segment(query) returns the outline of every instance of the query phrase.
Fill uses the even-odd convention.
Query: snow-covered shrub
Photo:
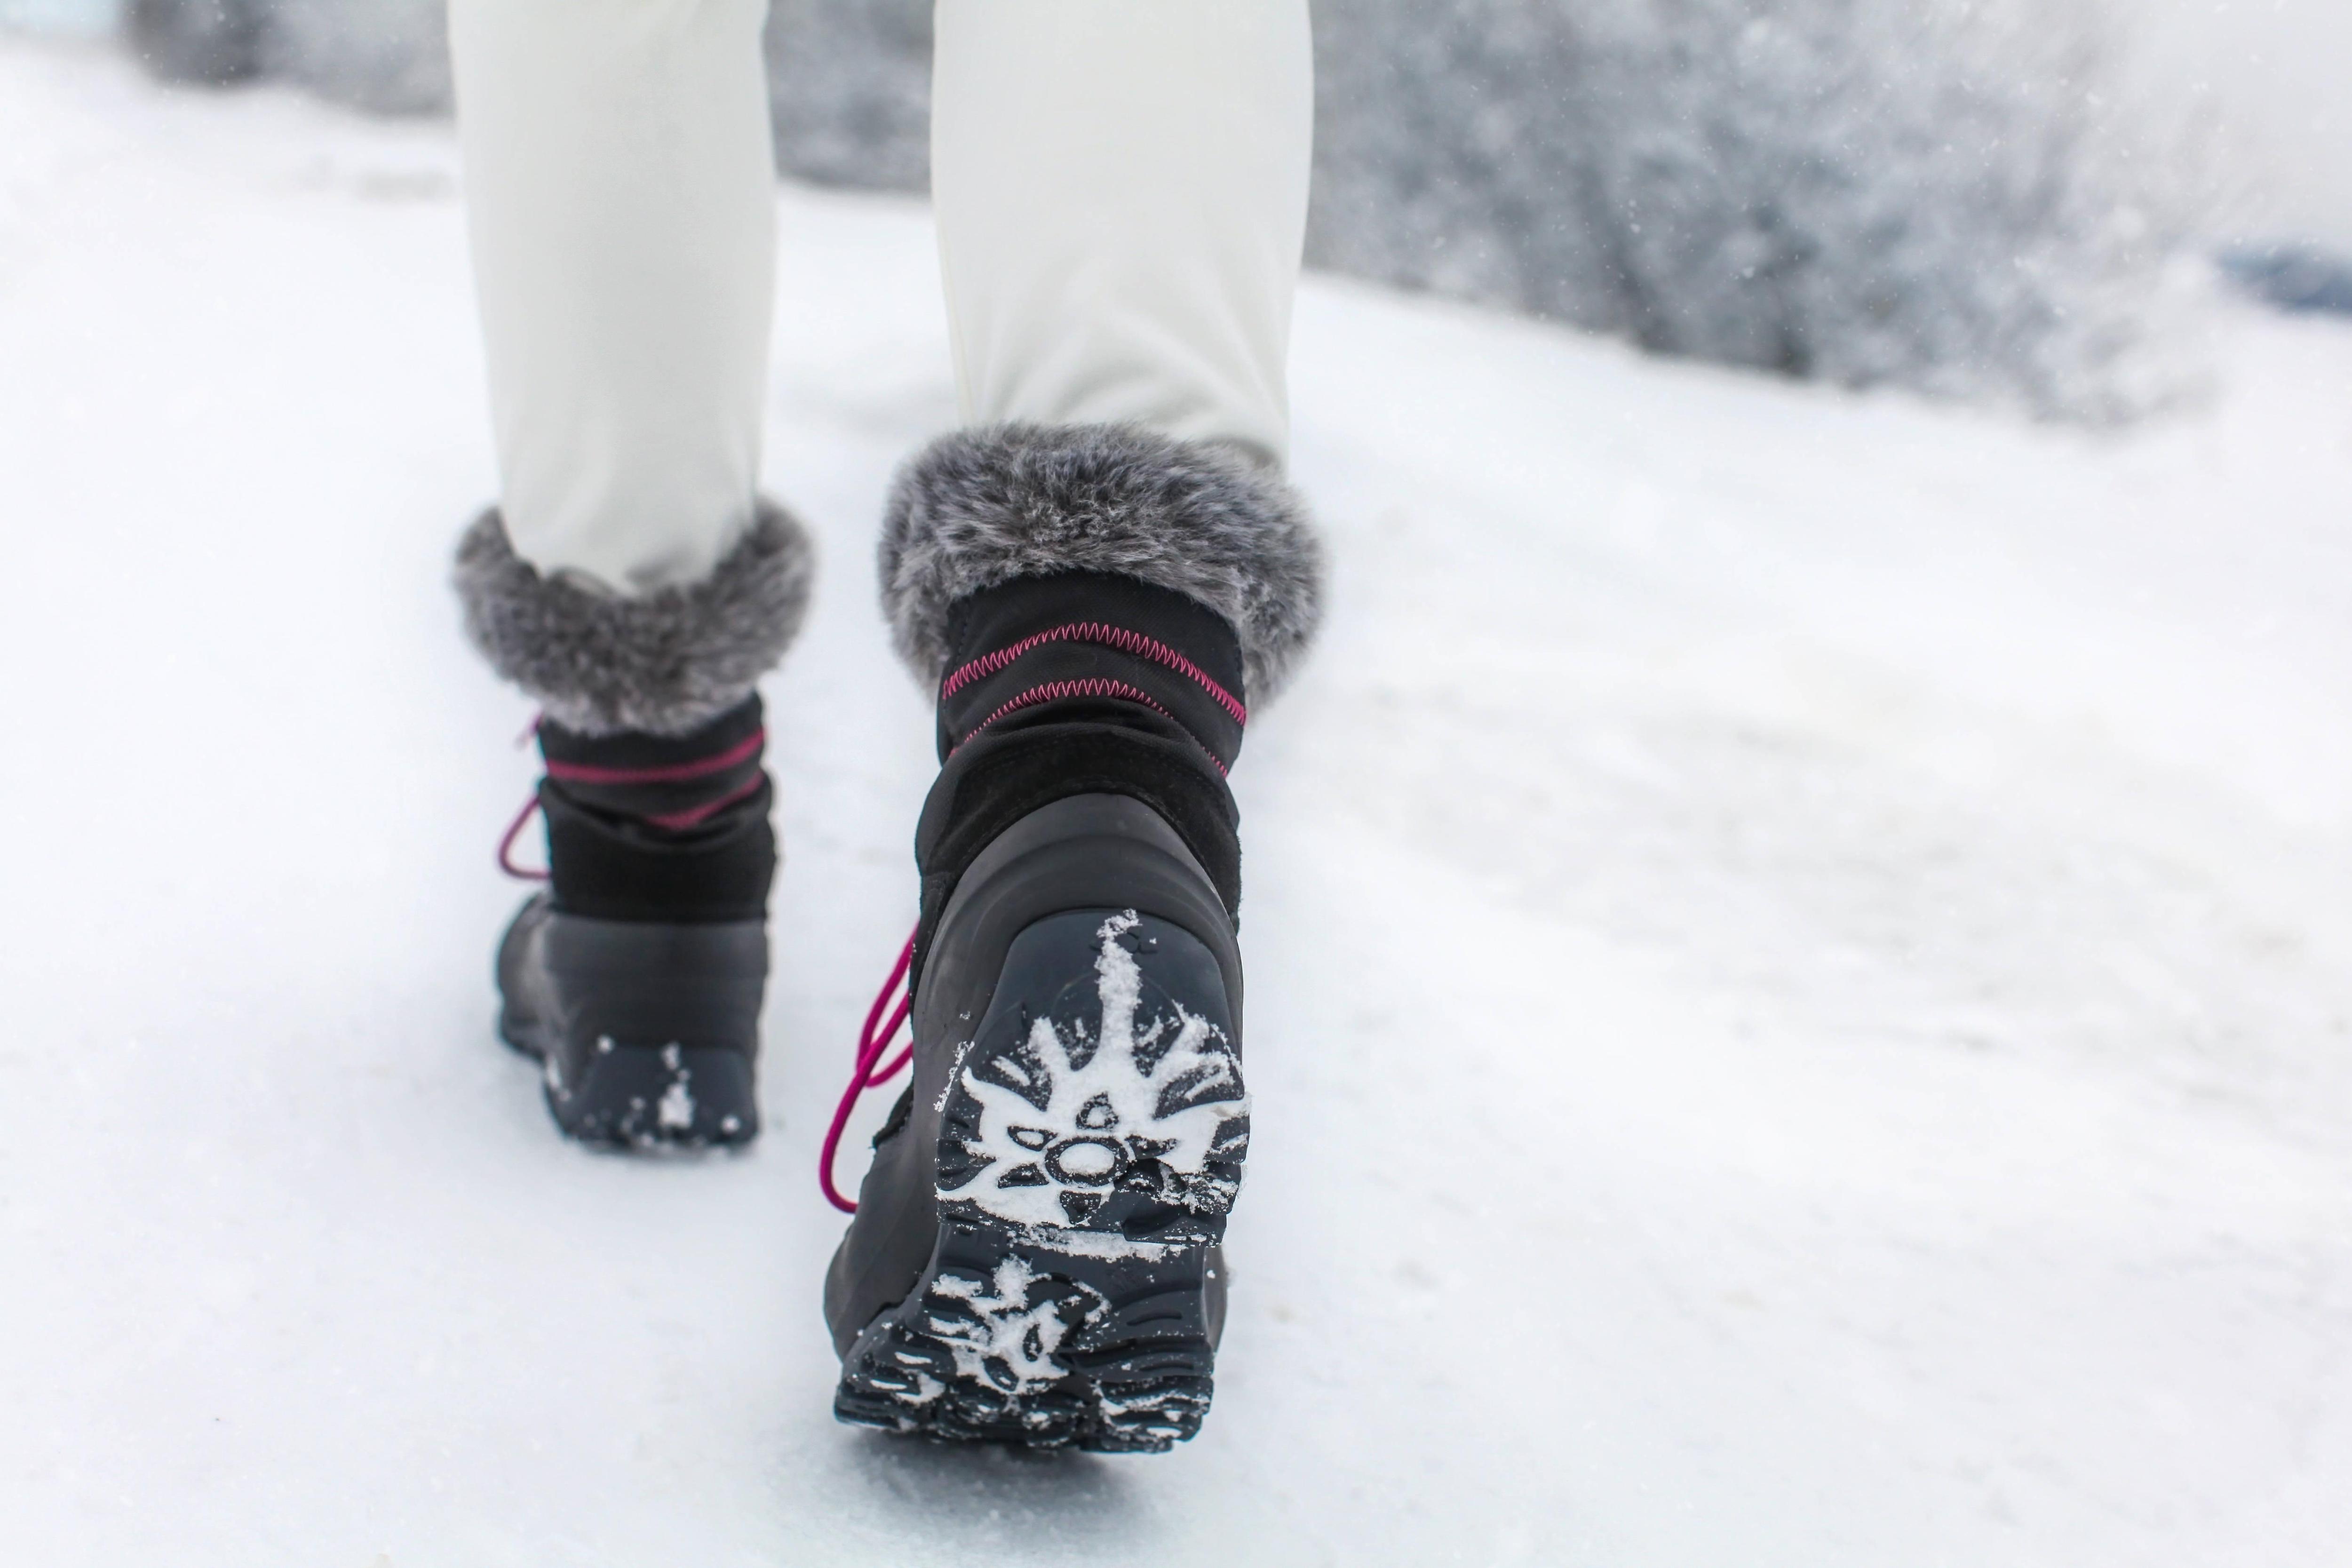
[[[123,19],[130,47],[150,70],[165,80],[226,85],[248,79],[264,69],[264,39],[267,23],[263,0],[132,0]]]
[[[773,0],[766,43],[779,165],[788,173],[822,184],[918,192],[928,187],[932,0]]]
[[[1309,256],[1324,265],[1623,332],[1657,350],[1854,384],[1895,384],[2095,421],[2129,417],[2187,387],[2194,374],[2174,353],[2169,307],[2181,292],[2188,205],[2100,99],[2104,40],[2092,7],[2062,0],[1319,0],[1318,155]]]
[[[275,73],[298,81],[331,100],[383,113],[430,113],[447,108],[452,95],[446,40],[446,0],[270,0],[268,55]]]
[[[409,113],[445,110],[450,100],[445,0],[131,0],[125,21],[131,45],[149,68],[166,79],[226,84],[267,75],[295,80],[329,99],[381,112]]]
[[[774,0],[765,38],[779,163],[788,173],[821,183],[917,191],[927,184],[931,0]],[[445,0],[131,0],[127,25],[132,47],[157,74],[168,79],[226,83],[266,75],[299,81],[329,99],[383,112],[428,112],[446,110],[451,96]]]
[[[2167,160],[2142,153],[2111,100],[2107,0],[1316,0],[1318,144],[1307,253],[1316,265],[1622,333],[1654,350],[1859,385],[1891,384],[2092,421],[2128,418],[2194,384],[2193,363],[2174,350],[2173,307],[2193,287],[2184,256],[2192,212]],[[780,164],[789,173],[830,184],[918,191],[927,183],[930,0],[776,0],[766,39]],[[347,101],[395,110],[436,107],[448,90],[440,0],[134,0],[151,59],[215,79],[262,66]]]

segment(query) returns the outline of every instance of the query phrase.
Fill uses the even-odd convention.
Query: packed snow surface
[[[2341,1563],[2352,1525],[2352,342],[2342,325],[2231,317],[2213,408],[2110,439],[1655,362],[1557,331],[1318,281],[1299,310],[1297,467],[1333,545],[1329,635],[1296,690],[1255,722],[1243,765],[1254,1156],[1232,1236],[1234,1310],[1205,1435],[1163,1459],[1042,1458],[930,1447],[836,1426],[818,1280],[839,1228],[812,1168],[863,1010],[913,915],[909,833],[931,766],[924,696],[892,665],[871,590],[872,532],[890,465],[953,416],[929,227],[919,205],[785,190],[770,472],[828,547],[810,632],[768,691],[783,838],[762,1142],[743,1158],[599,1157],[554,1136],[532,1068],[492,1041],[488,953],[517,892],[491,870],[492,842],[532,777],[523,705],[464,649],[443,578],[454,533],[494,488],[452,149],[444,128],[362,123],[278,94],[163,93],[107,54],[0,41],[0,518],[5,518],[6,886],[0,959],[0,1558],[28,1564],[1573,1563],[1759,1567]]]

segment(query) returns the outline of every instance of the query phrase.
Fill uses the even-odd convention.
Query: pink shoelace
[[[550,871],[518,865],[513,858],[515,847],[533,816],[541,808],[538,792],[535,788],[501,837],[497,849],[497,860],[500,870],[510,879],[529,882],[544,882],[551,879]],[[544,719],[544,713],[537,713],[515,741],[517,749],[527,747],[534,740]]]
[[[555,781],[591,784],[664,784],[687,782],[740,765],[757,753],[765,742],[763,726],[724,752],[682,763],[644,768],[625,769],[545,761],[545,774]],[[535,814],[541,810],[541,797],[535,789],[500,837],[497,858],[501,872],[518,880],[541,882],[551,879],[549,871],[519,865],[514,858],[514,848]],[[688,829],[757,791],[761,778],[756,771],[753,777],[718,799],[683,811],[643,819],[654,826],[672,830]],[[537,715],[518,739],[517,747],[527,746],[539,731],[544,715]]]
[[[847,1121],[866,1092],[888,1083],[909,1066],[913,1051],[912,1042],[887,1063],[883,1059],[886,1049],[910,1016],[911,998],[908,984],[915,939],[912,933],[870,1008],[860,1033],[854,1073],[837,1105],[825,1137],[820,1157],[820,1184],[826,1198],[837,1210],[854,1215],[858,1205],[842,1194],[835,1184],[834,1170],[838,1149]]]

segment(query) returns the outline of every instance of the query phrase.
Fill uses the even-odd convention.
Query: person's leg
[[[967,425],[1136,423],[1173,438],[1238,440],[1279,461],[1286,447],[1286,360],[1307,204],[1313,105],[1311,51],[1305,0],[1128,0],[1110,5],[1067,0],[941,0],[937,8],[932,181],[962,416]]]
[[[753,519],[773,279],[774,178],[761,38],[765,0],[452,0],[450,22],[467,205],[502,480],[501,513],[516,552],[545,572],[574,571],[625,595],[704,578]]]
[[[545,1063],[549,1105],[566,1131],[598,1142],[735,1142],[757,1130],[751,1068],[766,953],[764,910],[775,861],[756,680],[777,662],[802,620],[813,564],[800,525],[755,494],[772,285],[773,173],[760,37],[764,0],[452,0],[451,23],[465,179],[502,482],[501,500],[461,541],[456,578],[469,636],[495,669],[540,701],[551,890],[525,906],[499,952],[503,1034]]]
[[[1313,93],[1306,0],[940,0],[933,185],[965,428],[933,444],[898,476],[880,547],[883,599],[900,653],[937,689],[941,770],[916,835],[923,907],[913,957],[913,1083],[887,1128],[827,1282],[826,1311],[845,1368],[835,1409],[845,1419],[947,1436],[1147,1451],[1192,1436],[1205,1411],[1224,1299],[1217,1248],[1246,1154],[1249,1108],[1242,1087],[1238,817],[1223,775],[1238,753],[1248,706],[1272,696],[1311,637],[1319,610],[1319,553],[1280,470],[1287,434],[1283,371],[1305,216]]]

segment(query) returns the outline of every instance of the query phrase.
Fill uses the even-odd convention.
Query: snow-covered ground
[[[523,707],[464,651],[442,577],[453,533],[493,488],[451,145],[444,128],[362,123],[278,94],[162,93],[101,52],[0,40],[0,669],[6,673],[0,996],[0,1560],[28,1564],[1331,1563],[2316,1565],[2345,1561],[2352,1502],[2352,330],[2234,316],[2214,410],[2118,441],[1645,361],[1604,342],[1325,281],[1306,292],[1297,352],[1297,475],[1318,500],[1338,564],[1329,638],[1294,693],[1255,726],[1243,767],[1256,1148],[1234,1246],[1237,1303],[1207,1433],[1166,1459],[1039,1458],[913,1446],[834,1425],[817,1279],[839,1227],[811,1173],[859,1015],[911,918],[910,826],[929,773],[927,714],[871,609],[870,533],[889,465],[952,415],[927,216],[917,205],[787,191],[770,474],[829,547],[811,633],[770,689],[786,844],[765,1092],[776,1130],[748,1157],[653,1163],[587,1155],[552,1135],[529,1068],[491,1041],[488,949],[516,893],[490,871],[490,843],[530,782]]]

